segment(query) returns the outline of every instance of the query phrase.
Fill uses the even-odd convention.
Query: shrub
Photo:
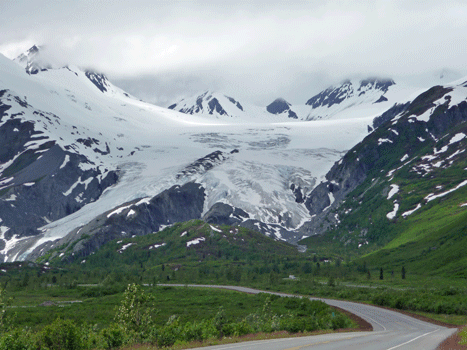
[[[133,283],[129,285],[124,293],[124,296],[120,306],[117,309],[115,317],[116,323],[122,327],[124,331],[136,338],[135,340],[140,341],[148,336],[151,330],[153,323],[150,314],[152,309],[146,305],[151,299],[151,297],[145,294],[141,289],[141,287]]]
[[[85,348],[82,339],[80,329],[70,320],[65,320],[57,319],[51,324],[44,327],[39,335],[39,342],[42,348],[49,350],[80,350]]]
[[[35,342],[35,336],[27,329],[21,330],[17,329],[8,333],[4,333],[0,339],[0,350],[33,350],[37,349]]]
[[[232,325],[233,329],[232,335],[237,336],[239,336],[254,333],[254,330],[246,320],[245,319],[241,321],[233,324]]]
[[[181,328],[179,324],[179,318],[174,315],[169,318],[169,320],[166,325],[156,332],[156,342],[158,347],[168,347],[173,345],[180,337],[182,332]]]
[[[101,331],[101,335],[105,344],[106,345],[104,345],[106,349],[112,349],[117,348],[123,345],[127,339],[125,333],[124,328],[120,325],[115,323],[106,328]]]

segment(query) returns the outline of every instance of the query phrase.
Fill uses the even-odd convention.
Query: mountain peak
[[[222,116],[227,116],[232,117],[241,115],[244,111],[243,106],[238,101],[233,98],[223,94],[209,90],[205,90],[204,92],[195,95],[196,97],[187,98],[183,99],[178,102],[173,104],[168,107],[170,109],[176,110],[183,113],[192,115],[197,114],[205,114],[212,115],[217,117]]]
[[[42,46],[33,45],[33,46],[13,60],[19,64],[25,69],[28,74],[36,74],[40,71],[42,71],[53,68],[50,62],[42,57],[42,52],[44,47]]]
[[[285,99],[281,98],[277,98],[270,104],[266,107],[267,111],[270,113],[275,114],[279,114],[290,109],[291,104],[286,101]]]
[[[332,86],[309,99],[306,103],[306,105],[310,105],[314,109],[321,107],[325,107],[329,108],[335,105],[341,104],[344,100],[357,99],[363,95],[368,94],[374,95],[373,103],[380,100],[385,100],[380,98],[388,91],[389,87],[395,84],[394,80],[371,77],[372,78],[368,78],[354,81],[346,80],[339,86]]]

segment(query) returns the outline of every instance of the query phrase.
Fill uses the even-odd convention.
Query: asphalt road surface
[[[339,333],[302,337],[255,341],[198,348],[198,349],[215,350],[323,350],[339,349],[352,350],[427,350],[435,350],[440,343],[456,331],[456,329],[450,329],[429,323],[389,310],[373,306],[351,302],[317,298],[328,304],[348,311],[364,319],[374,327],[372,332],[359,332]],[[172,284],[168,286],[209,287],[235,290],[254,294],[264,292],[284,296],[292,296],[287,294],[258,290],[244,287],[230,286],[200,285],[180,285]]]

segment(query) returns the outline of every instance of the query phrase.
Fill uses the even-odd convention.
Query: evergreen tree
[[[402,265],[401,275],[402,279],[405,279],[406,273],[405,267],[403,266]]]
[[[380,280],[383,280],[383,270],[384,269],[380,268],[380,278],[379,276]]]

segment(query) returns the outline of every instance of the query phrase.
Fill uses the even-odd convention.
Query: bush
[[[41,348],[49,350],[78,350],[85,349],[80,330],[71,320],[64,320],[58,319],[51,324],[46,326],[45,326],[39,335],[39,341]]]
[[[117,348],[123,345],[126,341],[126,337],[124,329],[122,326],[114,323],[107,328],[106,328],[101,331],[101,335],[105,344],[106,345],[104,345],[106,349],[112,349]]]
[[[27,329],[21,330],[17,329],[8,333],[4,333],[0,339],[0,350],[33,350],[37,349],[35,342],[35,338],[33,334]]]
[[[171,316],[171,317],[166,325],[158,331],[156,333],[156,342],[158,347],[167,347],[172,346],[178,339],[179,341],[182,332],[181,328],[179,324],[179,320],[176,316]]]
[[[245,319],[241,321],[236,323],[233,323],[232,326],[232,333],[230,333],[234,336],[240,336],[249,334],[254,333],[254,330],[246,320]]]

